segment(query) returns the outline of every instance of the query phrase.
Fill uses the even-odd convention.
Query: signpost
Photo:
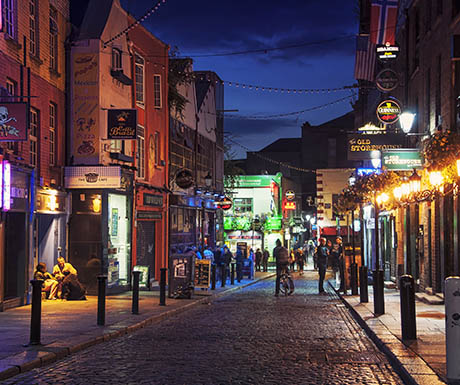
[[[382,150],[382,166],[389,170],[398,171],[409,171],[415,169],[423,169],[423,160],[421,157],[419,149],[399,149],[397,150]]]

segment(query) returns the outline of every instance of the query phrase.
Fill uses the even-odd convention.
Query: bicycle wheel
[[[285,296],[287,296],[289,293],[289,287],[288,278],[284,273],[280,278],[280,292]]]

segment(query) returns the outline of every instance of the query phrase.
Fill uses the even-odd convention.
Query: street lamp
[[[410,131],[416,115],[417,114],[409,112],[405,112],[401,114],[399,119],[401,127],[404,133],[408,134]]]

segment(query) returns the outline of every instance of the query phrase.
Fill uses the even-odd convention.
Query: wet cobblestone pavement
[[[278,384],[402,384],[401,379],[394,372],[386,358],[367,337],[351,317],[334,293],[317,295],[316,273],[308,273],[301,277],[295,276],[296,291],[293,296],[274,298],[274,279],[266,280],[205,305],[201,305],[132,334],[87,349],[48,366],[39,368],[7,380],[5,384]]]

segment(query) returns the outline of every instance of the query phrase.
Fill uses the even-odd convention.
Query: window
[[[121,70],[122,68],[122,51],[117,48],[112,48],[112,69],[115,70]]]
[[[431,118],[430,120],[431,112],[431,72],[430,68],[427,69],[426,80],[426,107],[425,115],[427,131],[431,133]]]
[[[53,166],[56,164],[56,131],[57,115],[56,113],[57,107],[54,103],[50,103],[49,108],[49,157],[50,165]]]
[[[161,75],[154,75],[154,107],[156,108],[160,108],[162,107],[161,102]]]
[[[136,53],[135,58],[135,76],[136,86],[135,91],[136,103],[143,105],[144,103],[144,59],[138,55]]]
[[[4,29],[5,33],[11,37],[11,38],[16,39],[15,17],[15,4],[14,0],[4,0]]]
[[[160,140],[159,133],[157,132],[155,132],[154,137],[154,142],[155,160],[155,166],[158,166],[160,163]]]
[[[144,179],[145,177],[145,144],[144,129],[143,127],[138,125],[138,136],[137,140],[138,148],[138,161],[137,174],[138,178]]]
[[[29,0],[29,48],[30,54],[34,56],[38,56],[38,19],[37,4],[37,0]]]
[[[252,213],[253,199],[251,198],[235,198],[233,201],[233,206],[235,214]]]
[[[39,130],[39,111],[31,107],[30,110],[30,121],[29,125],[30,131],[29,135],[30,145],[30,162],[29,162],[31,166],[37,166],[37,150],[38,148],[37,141]]]
[[[14,81],[8,78],[7,77],[6,84],[6,88],[10,96],[16,95],[17,89],[17,83]],[[11,99],[7,101],[13,101],[13,99]]]
[[[437,60],[437,69],[436,67],[437,74],[435,96],[435,120],[436,128],[438,128],[441,123],[441,68],[442,70],[441,61],[441,55],[438,55]]]
[[[57,63],[58,47],[58,32],[57,13],[56,9],[50,6],[50,15],[49,20],[50,24],[49,29],[50,27],[49,33],[50,55],[50,68],[56,71],[58,67]]]

